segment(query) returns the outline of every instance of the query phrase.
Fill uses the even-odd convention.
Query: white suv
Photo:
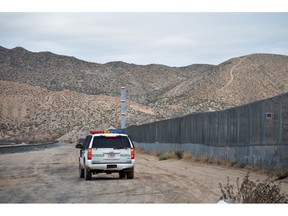
[[[135,148],[133,143],[129,136],[121,130],[110,130],[106,131],[100,130],[94,130],[89,132],[92,134],[87,136],[82,144],[81,143],[76,145],[76,148],[80,149],[79,166],[79,172],[80,178],[84,178],[86,180],[91,180],[92,174],[103,173],[110,174],[114,172],[118,172],[120,178],[125,178],[127,175],[127,179],[134,179],[135,150]]]

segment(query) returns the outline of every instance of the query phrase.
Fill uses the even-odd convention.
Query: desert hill
[[[267,54],[254,54],[250,55],[234,58],[224,62],[216,66],[211,70],[207,70],[200,73],[195,73],[191,75],[191,77],[170,89],[159,97],[158,96],[156,104],[160,104],[162,110],[165,107],[178,105],[178,109],[174,111],[180,115],[198,111],[208,111],[219,110],[244,104],[263,99],[275,96],[288,91],[288,56]]]
[[[111,126],[120,128],[120,98],[111,96],[99,95],[90,95],[76,92],[69,90],[53,91],[40,87],[5,81],[0,81],[0,108],[1,112],[0,125],[0,139],[13,142],[46,141],[56,139],[68,133],[65,140],[74,140],[78,138],[86,131],[92,128],[107,128]],[[137,103],[130,100],[126,100],[127,120],[131,124],[138,124],[147,121],[155,121],[156,115],[151,108]]]
[[[37,53],[31,52],[19,47],[12,49],[7,49],[0,46],[0,72],[1,80],[10,81],[44,87],[53,90],[59,90],[68,89],[79,92],[88,94],[99,95],[103,94],[106,95],[118,96],[120,87],[124,85],[129,93],[126,97],[144,103],[150,100],[154,101],[154,95],[158,97],[157,90],[164,91],[172,85],[176,85],[187,79],[192,70],[188,66],[188,71],[183,69],[161,65],[139,65],[129,64],[122,62],[111,62],[104,64],[99,64],[87,62],[71,57],[58,55],[48,52],[41,52]],[[200,71],[212,67],[208,65],[197,65],[192,68],[196,71]],[[163,83],[163,77],[165,80]]]
[[[141,124],[157,120],[175,117],[194,112],[219,110],[271,97],[288,91],[288,56],[269,54],[253,54],[230,59],[218,65],[195,64],[184,67],[170,67],[163,65],[142,65],[128,64],[124,62],[111,62],[104,64],[100,64],[82,61],[73,57],[57,55],[50,52],[31,52],[22,48],[7,49],[0,46],[0,139],[11,140],[47,140],[59,137],[71,132],[80,133],[89,128],[104,128],[110,126],[119,127],[120,99],[120,87],[125,85],[127,96],[127,126],[134,124]]]

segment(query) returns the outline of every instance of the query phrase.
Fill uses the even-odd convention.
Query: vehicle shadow
[[[98,181],[105,180],[105,181],[109,180],[113,181],[114,180],[125,180],[125,178],[120,178],[116,176],[114,177],[115,176],[111,177],[113,176],[109,177],[106,177],[94,175],[94,177],[93,175],[90,181]]]
[[[111,180],[109,181],[118,180],[127,180],[127,178],[120,178],[118,173],[107,174],[103,173],[98,173],[100,174],[93,174],[90,181],[103,181],[103,180],[107,181]],[[82,179],[80,180],[84,180],[84,181],[86,180]]]

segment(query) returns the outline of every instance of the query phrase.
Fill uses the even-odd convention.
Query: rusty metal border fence
[[[156,151],[163,152],[173,150],[191,152],[193,155],[202,157],[207,156],[219,160],[235,161],[240,164],[251,165],[264,168],[273,169],[288,169],[288,93],[287,93],[267,99],[225,110],[212,112],[195,113],[185,116],[151,123],[137,126],[129,126],[126,130],[138,147],[142,147],[149,151]]]

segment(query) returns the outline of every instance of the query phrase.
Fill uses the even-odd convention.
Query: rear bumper
[[[92,163],[91,161],[87,161],[86,167],[89,171],[93,171],[97,172],[102,171],[107,171],[116,172],[123,171],[127,171],[131,170],[134,166],[134,160],[132,160],[131,163]]]

